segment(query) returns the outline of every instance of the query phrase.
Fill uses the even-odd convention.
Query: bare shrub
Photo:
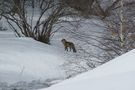
[[[36,40],[46,43],[50,44],[50,38],[55,31],[53,31],[53,29],[58,22],[59,22],[59,18],[70,15],[69,13],[65,13],[66,10],[64,5],[61,4],[61,3],[54,0],[20,0],[12,0],[8,1],[3,1],[2,4],[3,7],[0,9],[2,17],[4,17],[17,35],[20,36],[31,37],[35,39]]]

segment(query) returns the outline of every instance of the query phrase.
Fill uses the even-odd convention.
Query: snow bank
[[[8,31],[0,31],[0,38],[15,38],[16,37],[14,32]]]
[[[59,67],[64,61],[64,59],[59,55],[61,55],[61,51],[60,51],[56,48],[55,47],[38,42],[30,38],[4,38],[6,37],[5,34],[3,38],[2,36],[0,39],[0,82],[6,82],[13,83],[21,81],[29,81],[27,82],[34,80],[43,80],[57,78],[63,78],[64,76],[64,71]]]
[[[107,63],[101,66],[100,66],[93,70],[82,74],[77,76],[77,77],[67,80],[61,83],[55,85],[49,88],[43,89],[40,90],[135,90],[135,84],[134,86],[135,80],[135,50],[133,50],[129,52]]]

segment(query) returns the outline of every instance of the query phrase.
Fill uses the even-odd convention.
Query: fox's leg
[[[68,48],[67,46],[67,50],[68,52]]]
[[[70,52],[72,49],[72,47],[70,47]]]
[[[65,51],[68,51],[68,49],[69,48],[65,47]]]
[[[73,43],[73,48],[72,46],[73,52],[77,52],[75,47]]]

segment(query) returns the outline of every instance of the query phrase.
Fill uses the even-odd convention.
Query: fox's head
[[[65,43],[66,41],[66,39],[62,39],[61,42]]]

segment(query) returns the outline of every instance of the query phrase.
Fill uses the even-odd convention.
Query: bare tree
[[[70,15],[69,13],[65,13],[66,10],[63,4],[61,4],[61,2],[53,0],[11,0],[7,1],[4,1],[2,2],[3,6],[4,7],[0,9],[2,17],[4,17],[12,28],[16,33],[18,36],[22,36],[23,35],[27,37],[31,37],[35,39],[36,40],[46,43],[48,43],[50,42],[50,38],[55,31],[53,31],[53,29],[55,26],[55,24],[59,22],[61,17]],[[6,11],[4,10],[6,7]]]
[[[123,2],[125,1],[121,0],[119,3],[120,8],[114,11],[112,15],[109,17],[105,19],[106,27],[106,31],[107,29],[105,36],[104,34],[103,39],[104,43],[109,47],[105,47],[106,52],[110,52],[112,56],[116,57],[117,56],[129,51],[133,49],[135,44],[134,39],[135,38],[133,38],[135,34],[133,33],[135,33],[134,26],[135,28],[134,22],[135,24],[134,20],[134,16],[135,17],[133,13],[135,13],[133,9],[135,5],[134,4],[130,4],[127,2]],[[123,6],[127,4],[128,4],[127,6]]]
[[[108,5],[109,4],[105,3],[105,8],[103,7],[102,2],[104,2],[104,0],[69,0],[71,1],[67,0],[62,0],[62,1],[72,8],[76,9],[75,10],[79,11],[79,13],[83,16],[88,16],[86,17],[93,15],[102,17],[102,19],[103,19],[111,15],[111,12],[116,9],[120,7],[116,7],[120,1],[121,0],[115,0],[111,3]]]
[[[78,39],[78,51],[78,52],[75,59],[67,60],[67,62],[63,65],[66,66],[67,66],[66,69],[68,75],[70,76],[75,75],[79,73],[84,72],[91,69],[96,67],[104,63],[133,49],[134,47],[135,49],[135,20],[134,22],[135,17],[135,13],[134,8],[135,8],[135,4],[123,1],[124,0],[120,0],[115,7],[117,8],[110,13],[112,14],[108,16],[102,20],[104,24],[100,23],[100,24],[95,21],[96,22],[87,22],[87,23],[83,21],[77,23],[80,23],[80,26],[79,24],[75,26],[74,24],[74,28],[76,30],[70,30],[69,32],[73,35],[77,42]],[[77,30],[83,27],[85,25],[93,25],[91,24],[95,25],[94,28],[97,27],[101,28],[96,30],[89,28],[88,28],[84,30]],[[95,51],[91,50],[94,48]],[[82,42],[79,43],[79,40],[80,41]],[[86,34],[85,32],[86,30]]]

